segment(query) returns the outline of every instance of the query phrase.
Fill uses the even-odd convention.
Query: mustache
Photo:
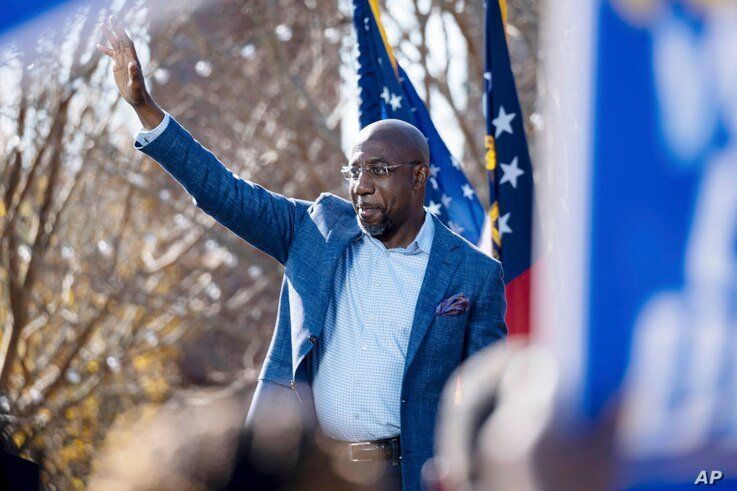
[[[371,203],[360,201],[356,201],[355,204],[358,207],[364,209],[383,209],[383,206],[380,205],[375,203]]]

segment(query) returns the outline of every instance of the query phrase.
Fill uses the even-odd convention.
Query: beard
[[[361,219],[360,213],[356,214],[356,218],[359,226],[364,232],[373,237],[377,237],[382,235],[387,232],[391,231],[394,227],[394,224],[382,208],[381,211],[381,220],[377,223],[368,223]]]

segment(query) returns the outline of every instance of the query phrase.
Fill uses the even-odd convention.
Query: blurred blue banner
[[[3,0],[3,4],[0,8],[0,33],[7,31],[53,8],[65,3],[70,0]]]
[[[651,490],[693,486],[701,471],[725,473],[719,484],[727,488],[737,484],[737,268],[737,5],[733,2],[660,1],[648,7],[623,1],[600,1],[595,20],[598,43],[594,53],[594,101],[590,223],[588,324],[584,336],[583,411],[590,417],[598,417],[616,397],[622,408],[622,448],[626,466],[623,484]]]

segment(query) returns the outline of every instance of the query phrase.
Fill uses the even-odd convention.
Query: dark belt
[[[372,461],[391,460],[393,465],[398,465],[401,461],[401,449],[399,436],[393,438],[382,440],[352,443],[348,443],[350,452],[349,457],[352,462],[365,462]]]

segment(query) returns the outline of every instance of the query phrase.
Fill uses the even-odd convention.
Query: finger
[[[115,36],[108,26],[105,23],[101,24],[101,29],[103,33],[114,49],[115,49],[117,44],[117,40]]]
[[[121,39],[115,26],[116,21],[115,16],[111,15],[108,19],[106,26],[113,35],[115,39],[115,44],[113,45],[114,49],[120,53],[121,55],[124,54],[124,47]]]
[[[96,46],[97,50],[108,56],[113,57],[115,53],[112,49],[98,43]]]
[[[117,37],[121,49],[126,49],[126,43],[131,40],[126,33],[117,17],[111,14],[110,19],[110,23],[113,27],[113,32],[115,32],[115,37]]]
[[[113,17],[114,22],[113,26],[115,30],[116,35],[121,42],[130,57],[137,61],[138,60],[137,55],[134,44],[130,38],[120,22],[117,17]]]
[[[117,37],[122,43],[129,39],[122,26],[118,19],[114,16],[110,16],[110,22]]]

